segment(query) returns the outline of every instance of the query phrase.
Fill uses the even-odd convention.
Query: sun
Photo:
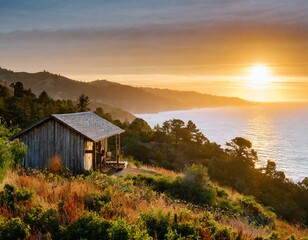
[[[269,67],[265,65],[261,64],[258,64],[251,66],[248,71],[248,78],[249,84],[253,85],[254,86],[264,86],[272,82],[273,81],[273,77],[271,76],[271,72]]]

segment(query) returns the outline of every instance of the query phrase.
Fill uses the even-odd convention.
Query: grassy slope
[[[234,231],[241,234],[242,239],[252,239],[258,236],[268,236],[273,229],[267,226],[258,227],[248,224],[247,218],[241,217],[234,218],[230,216],[226,217],[223,212],[210,208],[205,208],[186,202],[176,199],[172,199],[166,194],[161,194],[146,186],[137,186],[123,176],[107,176],[100,174],[96,174],[85,177],[80,177],[66,178],[51,174],[44,174],[40,172],[32,172],[28,174],[21,172],[14,171],[9,174],[1,186],[1,191],[5,183],[9,183],[19,189],[29,189],[33,194],[31,201],[24,205],[25,211],[29,210],[38,204],[45,210],[52,208],[59,209],[59,202],[62,202],[61,219],[62,224],[70,224],[75,222],[89,210],[85,204],[85,199],[92,195],[111,196],[111,201],[103,205],[98,213],[108,220],[112,220],[120,218],[131,224],[135,224],[143,213],[158,212],[180,216],[185,216],[187,222],[192,221],[196,218],[204,215],[204,211],[210,211],[217,227],[221,229],[225,226],[231,226]],[[284,222],[279,220],[275,220],[275,229],[281,235],[281,239],[284,239],[292,233],[300,237],[308,236],[308,231],[299,229]],[[173,179],[179,175],[176,173],[162,169],[145,167],[138,169],[133,169],[127,170],[126,174],[133,174],[146,173],[167,176]],[[228,194],[230,200],[235,201],[241,199],[243,196],[229,189],[224,189]],[[2,215],[9,218],[13,216],[3,206],[0,210]],[[36,234],[32,232],[32,237]]]

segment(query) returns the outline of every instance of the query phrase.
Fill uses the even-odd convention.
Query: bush
[[[49,209],[45,211],[43,211],[41,207],[35,207],[37,208],[32,208],[26,215],[24,219],[24,222],[30,225],[32,234],[33,233],[43,233],[45,234],[49,232],[53,235],[59,232],[60,226],[60,217],[58,213],[55,209]]]
[[[185,237],[182,237],[181,234],[177,233],[177,230],[172,229],[168,229],[168,231],[166,235],[165,233],[165,238],[163,239],[170,240],[185,240]]]
[[[208,185],[209,179],[207,168],[201,165],[198,165],[194,164],[188,168],[185,175],[183,179],[185,184],[188,185],[193,185],[199,187],[203,187]]]
[[[213,205],[216,201],[217,196],[215,188],[210,186],[207,187],[199,184],[195,184],[186,182],[185,179],[181,178],[177,178],[174,182],[173,180],[172,186],[170,189],[171,194],[175,197],[183,200],[191,202],[195,204],[204,205]]]
[[[0,239],[3,240],[8,240],[25,239],[28,235],[29,237],[29,226],[23,223],[22,222],[20,218],[13,218],[7,221],[3,219],[1,220],[0,221]]]
[[[292,234],[293,235],[291,235],[285,240],[297,240],[298,238]]]
[[[7,184],[5,184],[4,189],[4,190],[0,192],[0,206],[2,207],[6,207],[6,208],[14,213],[17,213],[20,209],[20,205],[24,205],[26,202],[30,200],[32,196],[32,192],[29,191],[25,189],[17,190],[16,190],[14,186]]]
[[[164,192],[170,195],[171,197],[191,202],[195,204],[206,205],[215,205],[217,198],[216,188],[211,186],[207,186],[204,184],[200,184],[199,179],[200,181],[200,176],[192,176],[192,174],[188,177],[179,177],[174,180],[173,181],[170,177],[162,176],[140,175],[131,177],[135,185],[139,185],[145,184],[149,186],[154,190],[160,192]]]
[[[59,234],[61,235],[56,238],[59,239],[64,239],[69,240],[82,239],[86,240],[87,239],[91,240],[108,239],[108,230],[111,226],[111,223],[93,213],[90,213],[90,214],[80,217],[77,222],[74,223],[70,225],[66,228],[63,228],[61,233]]]
[[[127,224],[122,220],[117,220],[112,222],[112,226],[108,229],[108,235],[110,240],[117,240],[119,239],[124,240],[128,240],[129,238],[129,234],[130,230]]]
[[[244,212],[244,215],[248,217],[249,222],[254,224],[258,226],[274,226],[274,217],[273,213],[272,216],[265,212],[261,205],[256,202],[254,198],[250,196],[247,197],[247,196],[242,199],[240,203],[242,208]]]
[[[125,156],[124,159],[124,160],[128,162],[129,166],[134,166],[138,168],[140,168],[142,165],[142,163],[134,158],[133,156],[127,155],[129,156]]]
[[[84,200],[85,208],[91,211],[99,212],[104,205],[105,204],[111,201],[111,199],[110,195],[105,194],[105,195],[96,194],[93,194],[85,196]]]
[[[89,214],[79,218],[75,223],[71,224],[67,227],[61,229],[60,233],[52,235],[54,239],[73,240],[77,239],[90,240],[118,240],[116,239],[126,240],[130,239],[135,240],[150,240],[152,239],[145,230],[141,230],[137,225],[129,225],[123,220],[108,221],[94,213],[89,213]]]
[[[237,233],[233,232],[231,229],[231,228],[224,227],[224,228],[217,231],[215,235],[215,239],[218,240],[232,240],[239,239]]]
[[[192,166],[188,168],[185,175],[182,179],[178,179],[174,183],[175,185],[173,189],[175,190],[177,195],[183,199],[198,204],[203,204],[212,205],[216,202],[217,194],[216,189],[213,187],[208,185],[209,181],[208,173],[207,172],[207,168],[201,165],[197,165],[193,164]]]
[[[273,231],[268,238],[270,240],[279,240],[280,239],[280,235],[275,231]]]
[[[192,223],[186,222],[184,223],[177,223],[173,224],[172,229],[175,233],[182,237],[186,237],[193,236],[195,233],[195,227]]]
[[[165,215],[160,211],[156,213],[153,212],[145,213],[141,215],[141,218],[144,222],[147,229],[149,235],[155,239],[162,240],[164,239],[166,233],[167,234],[168,233],[168,229],[170,225],[170,215]]]
[[[130,233],[131,237],[132,240],[153,240],[153,238],[148,235],[147,231],[142,229],[138,226],[136,225],[132,225],[130,229]]]
[[[27,150],[26,146],[22,143],[17,140],[11,141],[9,141],[9,137],[15,133],[16,129],[8,128],[3,119],[0,116],[0,180],[1,182],[4,178],[7,172],[10,168],[15,167],[21,164],[23,159],[23,157]]]

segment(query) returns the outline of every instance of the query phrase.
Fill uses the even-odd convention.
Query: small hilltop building
[[[24,129],[10,138],[13,139],[18,138],[28,146],[28,151],[24,159],[24,167],[36,168],[41,169],[50,168],[54,159],[58,159],[63,167],[66,167],[74,173],[80,173],[86,170],[93,170],[100,171],[104,165],[108,164],[120,168],[126,167],[126,163],[121,162],[120,145],[120,135],[124,130],[104,119],[92,112],[80,112],[82,113],[60,114],[53,114],[46,118]],[[108,148],[108,138],[115,136],[115,147],[113,157]]]

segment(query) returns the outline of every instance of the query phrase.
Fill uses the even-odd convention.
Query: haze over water
[[[157,124],[161,124],[165,121],[173,118],[180,119],[186,122],[191,119],[207,138],[212,142],[216,142],[224,147],[226,142],[238,136],[249,139],[253,143],[253,148],[257,150],[259,158],[258,166],[266,164],[268,159],[276,161],[277,169],[285,172],[286,176],[296,182],[301,180],[305,177],[308,177],[308,104],[290,104],[284,103],[282,104],[262,104],[255,106],[245,107],[208,108],[188,110],[163,112],[155,114],[136,114],[136,116],[143,118],[153,127]]]

